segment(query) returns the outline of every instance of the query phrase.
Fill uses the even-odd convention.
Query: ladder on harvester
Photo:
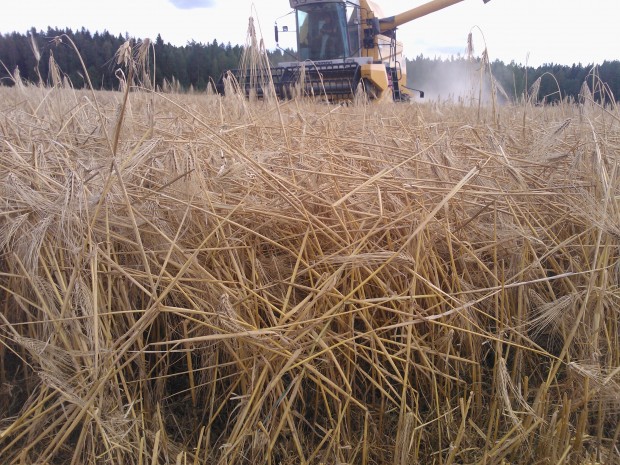
[[[408,100],[409,98],[408,94],[404,94],[401,90],[399,79],[401,74],[400,63],[396,61],[396,66],[392,67],[387,67],[388,81],[389,86],[392,88],[393,98],[394,101],[399,101]]]

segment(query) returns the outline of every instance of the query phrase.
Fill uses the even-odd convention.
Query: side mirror
[[[279,43],[279,32],[277,22],[274,27],[275,41],[277,43]],[[281,32],[288,32],[288,26],[283,26]]]

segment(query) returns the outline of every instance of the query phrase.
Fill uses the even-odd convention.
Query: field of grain
[[[332,105],[299,100],[254,102],[231,95],[98,92],[20,85],[0,88],[0,453],[2,464],[425,464],[611,464],[620,462],[620,180],[620,111],[613,104],[598,105],[586,91],[582,103],[546,107],[527,102],[500,106],[437,103]]]

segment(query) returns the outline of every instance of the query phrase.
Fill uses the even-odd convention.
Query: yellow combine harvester
[[[464,0],[434,0],[395,16],[383,17],[379,8],[374,2],[367,0],[289,0],[295,13],[297,26],[297,61],[283,63],[268,70],[248,70],[242,69],[230,70],[221,77],[217,85],[218,92],[225,93],[225,79],[233,76],[247,96],[254,92],[258,97],[264,96],[270,88],[280,98],[288,98],[301,92],[306,95],[324,96],[331,101],[350,100],[362,87],[370,98],[379,99],[390,98],[396,101],[410,100],[413,89],[407,88],[406,71],[404,64],[402,43],[396,40],[396,29],[401,25],[458,3]],[[276,24],[276,43],[278,40],[278,29]]]

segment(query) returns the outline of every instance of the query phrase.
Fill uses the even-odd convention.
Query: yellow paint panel
[[[367,64],[361,66],[361,78],[369,81],[374,84],[376,88],[382,92],[389,88],[388,79],[386,71],[385,65],[381,64]]]

